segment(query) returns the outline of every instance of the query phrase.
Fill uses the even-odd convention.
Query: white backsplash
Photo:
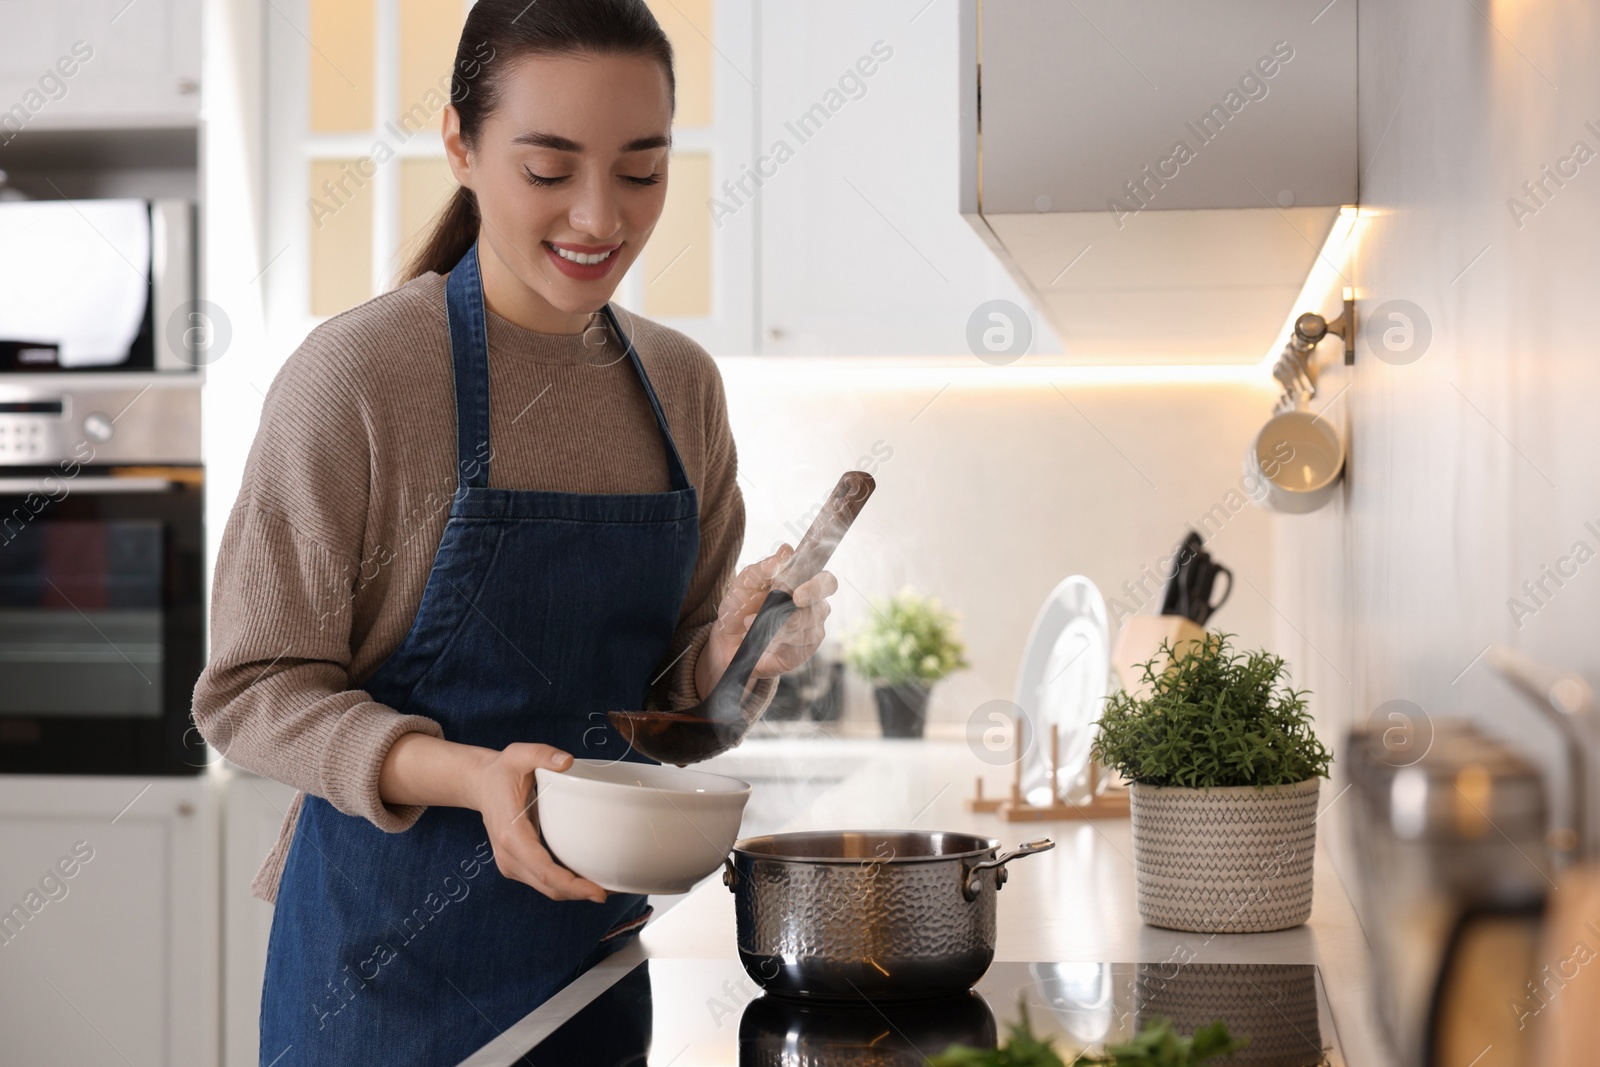
[[[1132,610],[1157,611],[1161,585],[1149,575],[1191,524],[1218,531],[1209,550],[1238,576],[1238,588],[1213,622],[1252,646],[1272,642],[1270,517],[1228,493],[1238,489],[1246,443],[1269,413],[1273,396],[1264,383],[1147,381],[1113,384],[1007,383],[1001,374],[954,384],[929,372],[833,373],[813,360],[766,357],[722,361],[748,516],[744,563],[804,534],[808,509],[821,501],[844,470],[858,466],[875,474],[879,488],[829,567],[841,581],[828,631],[835,636],[860,623],[867,610],[866,597],[888,595],[908,584],[959,611],[973,667],[935,688],[929,719],[955,728],[986,700],[1010,699],[1033,617],[1057,581],[1082,572]],[[866,686],[853,681],[846,718],[873,716]],[[1142,580],[1148,593],[1123,589]]]

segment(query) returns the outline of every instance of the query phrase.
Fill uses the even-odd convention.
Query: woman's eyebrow
[[[512,138],[512,143],[537,147],[563,152],[576,153],[583,151],[583,146],[572,139],[559,135],[534,131],[522,133]],[[621,153],[629,153],[670,146],[670,138],[662,133],[637,138],[621,146]]]

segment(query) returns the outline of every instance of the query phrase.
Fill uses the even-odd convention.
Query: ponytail
[[[462,138],[469,150],[475,147],[485,116],[496,107],[500,78],[512,60],[532,55],[622,54],[647,56],[660,62],[666,73],[670,92],[675,93],[672,46],[644,0],[477,0],[468,11],[452,70],[451,103],[458,113]],[[478,238],[480,217],[474,192],[459,187],[401,273],[401,284],[429,272],[448,273]]]
[[[457,187],[451,198],[433,222],[425,240],[408,261],[401,275],[401,284],[428,273],[448,274],[478,239],[479,216],[474,192],[466,187]]]

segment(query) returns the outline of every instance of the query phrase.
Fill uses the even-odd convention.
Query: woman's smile
[[[613,254],[621,247],[621,243],[606,245],[585,245],[573,243],[544,241],[542,245],[547,255],[558,270],[569,277],[582,281],[598,280],[606,277],[619,257]]]

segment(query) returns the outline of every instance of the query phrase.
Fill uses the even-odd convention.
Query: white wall
[[[1279,642],[1308,665],[1323,729],[1338,735],[1388,700],[1412,700],[1429,716],[1471,715],[1548,760],[1555,754],[1547,730],[1477,657],[1493,641],[1600,678],[1600,564],[1585,564],[1531,616],[1515,620],[1507,602],[1581,540],[1600,550],[1585,522],[1600,521],[1600,420],[1594,416],[1600,375],[1588,313],[1600,281],[1594,238],[1600,231],[1600,162],[1589,162],[1519,225],[1507,201],[1514,196],[1535,207],[1521,186],[1570,153],[1576,141],[1599,153],[1600,75],[1592,60],[1600,37],[1600,9],[1582,0],[1548,3],[1421,0],[1400,4],[1367,1],[1360,6],[1360,114],[1363,224],[1356,276],[1363,318],[1392,298],[1415,302],[1431,327],[1431,345],[1414,363],[1391,365],[1363,345],[1344,399],[1352,435],[1349,476],[1343,501],[1312,517],[1279,520],[1277,586],[1286,615]]]
[[[938,366],[891,369],[880,363],[763,357],[722,361],[748,514],[745,562],[803,534],[805,514],[824,498],[842,472],[888,450],[873,470],[880,487],[829,567],[841,580],[829,634],[845,632],[867,614],[866,597],[888,595],[907,583],[960,611],[973,667],[935,689],[930,715],[935,722],[962,723],[985,700],[1010,698],[1032,620],[1054,584],[1072,573],[1086,574],[1110,596],[1164,556],[1215,505],[1224,504],[1210,551],[1240,577],[1239,587],[1212,623],[1254,646],[1272,641],[1270,517],[1251,506],[1227,513],[1228,491],[1239,487],[1246,443],[1270,412],[1272,395],[1257,372],[1154,379],[1129,369],[1104,382],[1026,380],[1023,364],[986,373]],[[865,688],[857,686],[848,715],[871,715]]]
[[[265,196],[262,59],[259,38],[264,9],[258,0],[206,0],[203,15],[205,92],[202,113],[202,296],[218,307],[227,320],[230,341],[205,367],[206,380],[202,395],[203,452],[206,462],[206,582],[209,589],[217,545],[241,485],[243,469],[267,387],[287,354],[266,345],[263,285],[274,254],[263,251],[262,232]]]

